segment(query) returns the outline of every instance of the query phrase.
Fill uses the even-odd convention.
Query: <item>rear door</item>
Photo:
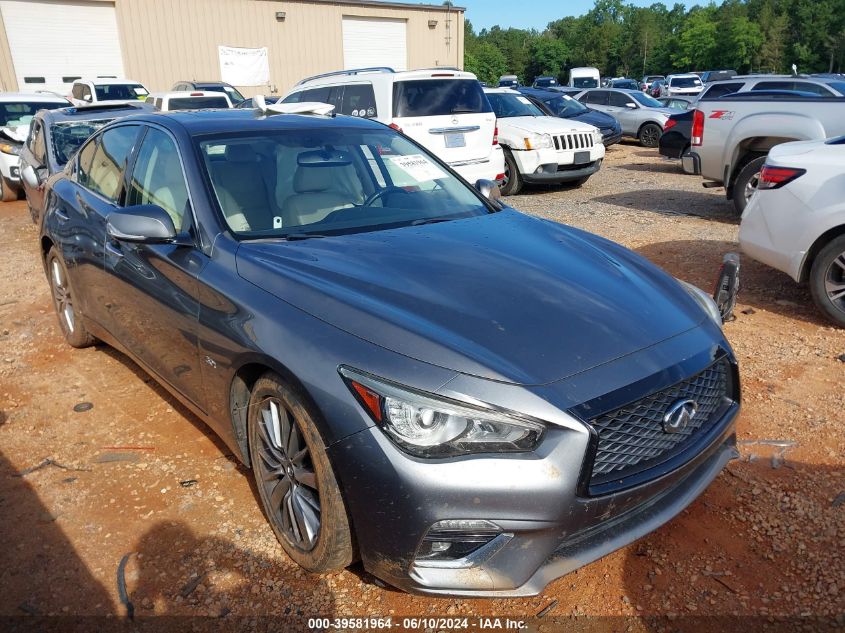
[[[494,113],[477,80],[466,78],[434,77],[396,81],[393,88],[393,123],[402,129],[404,133],[424,146],[445,161],[455,166],[488,160],[493,148],[492,144],[496,122]]]

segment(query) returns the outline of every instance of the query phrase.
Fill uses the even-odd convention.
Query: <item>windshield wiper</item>
[[[311,233],[292,233],[283,236],[280,238],[286,241],[298,241],[315,238],[315,239],[329,237],[321,234]]]
[[[451,221],[451,220],[455,218],[425,218],[421,219],[418,219],[411,222],[411,226],[417,226]]]

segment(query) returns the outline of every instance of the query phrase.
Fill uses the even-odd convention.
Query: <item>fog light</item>
[[[501,529],[492,522],[484,520],[446,520],[434,523],[423,539],[414,561],[436,562],[457,561],[464,559],[489,543],[502,534]]]
[[[542,165],[540,166],[538,166],[538,167],[535,171],[536,174],[540,174],[543,173],[544,169]]]

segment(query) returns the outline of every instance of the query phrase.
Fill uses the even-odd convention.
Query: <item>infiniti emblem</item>
[[[667,433],[677,433],[685,429],[696,414],[698,405],[694,400],[688,399],[679,401],[672,405],[663,418],[663,430]]]

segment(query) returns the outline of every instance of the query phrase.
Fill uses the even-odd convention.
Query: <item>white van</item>
[[[600,74],[597,68],[591,67],[577,67],[570,70],[568,86],[582,89],[597,88],[600,86]]]
[[[474,74],[454,69],[437,68],[400,72],[380,67],[327,73],[302,80],[282,98],[281,103],[320,102],[334,105],[338,114],[374,119],[402,132],[425,147],[447,163],[472,185],[479,179],[501,181],[504,177],[504,156],[498,144],[495,115]]]

